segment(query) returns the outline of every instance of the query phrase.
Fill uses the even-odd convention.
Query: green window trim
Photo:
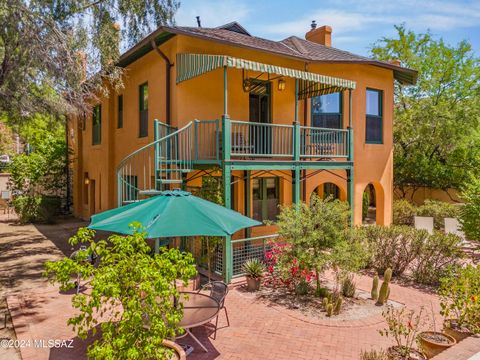
[[[144,137],[148,136],[148,81],[139,86],[139,137]]]
[[[100,145],[101,143],[101,137],[102,115],[102,108],[100,103],[93,108],[92,117],[92,145]]]
[[[366,144],[383,144],[383,140],[384,136],[383,131],[384,128],[383,123],[383,101],[384,97],[383,94],[383,90],[368,88],[366,89],[365,106],[365,141]],[[367,112],[368,92],[374,92],[378,94],[378,114],[368,114]],[[376,121],[379,135],[376,139],[369,131],[372,128],[370,128],[369,124],[375,124]]]
[[[119,95],[117,98],[117,127],[118,129],[123,128],[123,95]]]

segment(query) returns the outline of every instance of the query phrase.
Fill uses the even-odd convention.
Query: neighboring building
[[[373,60],[331,47],[331,27],[316,28],[314,23],[305,40],[293,36],[278,42],[252,36],[239,23],[231,23],[217,28],[161,27],[122,55],[119,64],[125,68],[125,89],[94,105],[92,116],[74,120],[74,209],[77,216],[87,218],[92,214],[151,195],[164,188],[201,186],[203,176],[223,176],[228,179],[224,188],[227,206],[260,220],[275,219],[279,206],[302,200],[308,201],[313,191],[322,196],[329,194],[352,203],[354,223],[362,223],[362,195],[367,185],[372,184],[375,191],[377,224],[389,224],[392,218],[393,178],[393,152],[392,135],[394,79],[406,85],[415,83],[417,73],[394,62],[390,63]],[[267,226],[252,230],[252,236],[271,232],[272,228]]]

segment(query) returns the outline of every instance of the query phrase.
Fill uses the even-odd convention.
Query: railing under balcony
[[[300,158],[340,158],[348,156],[348,130],[340,129],[321,128],[311,127],[300,127]]]

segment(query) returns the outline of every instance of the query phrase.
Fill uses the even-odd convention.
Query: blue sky
[[[389,37],[395,35],[394,24],[405,23],[407,27],[418,32],[425,32],[429,29],[435,35],[444,38],[447,43],[454,44],[465,38],[471,43],[477,55],[480,55],[480,0],[428,0],[424,1],[404,0],[344,0],[340,1],[326,0],[321,1],[287,0],[270,1],[248,0],[181,0],[181,6],[176,17],[177,25],[196,26],[195,16],[200,15],[204,27],[214,27],[235,20],[239,22],[254,35],[275,40],[279,40],[292,35],[304,37],[305,32],[309,30],[311,21],[315,19],[319,26],[326,24],[333,27],[332,46],[363,55],[368,55],[368,50],[372,43],[384,36]]]

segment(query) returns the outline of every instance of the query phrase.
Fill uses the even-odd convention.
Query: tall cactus
[[[327,307],[329,303],[329,301],[327,297],[324,297],[323,300],[323,306],[326,311],[327,309]]]
[[[333,312],[333,304],[329,303],[327,306],[326,310],[327,312],[327,316],[330,317],[332,316]]]
[[[380,288],[378,299],[376,304],[380,306],[384,305],[388,299],[390,289],[389,288],[389,283],[391,279],[392,275],[392,271],[390,267],[385,271],[384,276],[384,280]]]
[[[371,292],[371,297],[373,300],[377,300],[378,298],[378,289],[379,279],[378,275],[375,275],[373,279],[372,289]]]
[[[343,297],[339,296],[336,301],[335,303],[334,310],[334,314],[337,315],[340,313],[343,299],[341,298]]]

